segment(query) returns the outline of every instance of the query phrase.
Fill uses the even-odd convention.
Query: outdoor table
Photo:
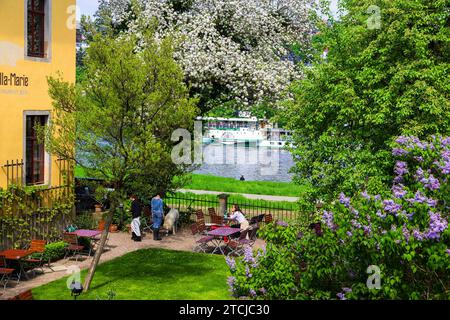
[[[10,250],[5,250],[0,252],[0,256],[4,256],[6,260],[17,262],[19,270],[17,271],[19,282],[22,275],[23,274],[27,280],[28,279],[29,279],[24,269],[23,260],[26,257],[34,253],[36,251],[32,250],[26,250],[8,249]]]
[[[212,236],[214,236],[215,241],[214,239],[215,248],[212,253],[214,253],[218,250],[224,255],[226,254],[225,253],[221,246],[222,242],[224,243],[226,248],[229,245],[223,241],[225,237],[228,237],[236,233],[240,232],[240,229],[236,228],[226,227],[221,227],[207,232],[207,235]]]
[[[98,235],[102,234],[102,231],[98,230],[91,230],[81,229],[76,231],[72,233],[77,234],[78,238],[79,237],[93,238]]]

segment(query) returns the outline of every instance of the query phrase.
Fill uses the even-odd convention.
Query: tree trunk
[[[98,264],[106,242],[111,222],[114,214],[115,208],[116,206],[113,204],[111,204],[110,211],[106,218],[104,230],[103,230],[99,245],[95,253],[94,257],[92,261],[87,275],[85,280],[84,287],[84,292],[88,291],[96,270]]]

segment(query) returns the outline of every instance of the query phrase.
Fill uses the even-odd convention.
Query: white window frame
[[[52,0],[45,0],[45,11],[44,34],[44,49],[46,46],[45,54],[45,58],[33,57],[28,56],[28,0],[24,0],[24,56],[25,60],[39,62],[51,62],[52,54]]]

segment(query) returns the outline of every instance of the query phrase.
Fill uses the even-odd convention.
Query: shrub
[[[76,216],[75,220],[75,224],[78,229],[86,229],[90,230],[98,228],[97,227],[97,223],[94,218],[92,213],[86,212],[87,213],[83,213]]]
[[[285,229],[272,227],[271,232],[263,235],[268,242],[265,255],[258,253],[256,263],[248,264],[252,260],[250,252],[232,268],[232,291],[238,295],[249,295],[255,298],[342,299],[450,299],[450,237],[448,204],[450,199],[450,185],[448,178],[450,171],[450,138],[432,137],[431,141],[425,142],[413,137],[399,137],[392,154],[399,158],[395,165],[392,188],[381,194],[369,195],[365,190],[351,198],[342,193],[337,201],[324,207],[314,232],[308,230],[298,234],[296,239],[292,239],[296,226],[289,226]],[[368,276],[369,266],[380,271],[380,288]],[[264,287],[265,294],[254,290]]]
[[[51,243],[50,243],[45,246],[44,257],[43,256],[44,261],[54,261],[62,259],[65,255],[65,251],[68,244],[62,241]]]

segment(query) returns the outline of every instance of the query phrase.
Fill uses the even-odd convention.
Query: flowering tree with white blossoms
[[[108,21],[109,26],[135,34],[141,34],[144,30],[157,24],[155,38],[161,39],[167,36],[173,37],[176,43],[175,58],[184,70],[186,80],[191,86],[192,94],[199,95],[201,108],[205,111],[223,103],[231,104],[235,109],[246,108],[263,103],[268,103],[276,106],[278,101],[286,98],[288,87],[292,81],[302,77],[301,69],[297,63],[299,59],[293,52],[293,46],[306,48],[313,33],[313,23],[310,14],[315,1],[311,0],[143,0],[101,0],[98,15],[101,21]]]

